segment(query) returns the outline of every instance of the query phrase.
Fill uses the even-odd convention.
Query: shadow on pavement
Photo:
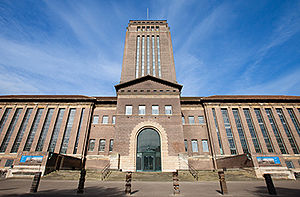
[[[299,189],[295,189],[280,187],[276,187],[276,191],[278,196],[290,197],[293,196],[299,196],[300,192],[300,187]],[[255,194],[257,196],[263,196],[261,197],[269,196],[268,192],[267,187],[261,186],[255,188],[257,189],[252,193]]]
[[[17,194],[7,195],[4,196],[20,196],[24,197],[29,196],[53,196],[57,197],[64,196],[64,197],[69,196],[94,196],[109,197],[107,196],[114,197],[119,197],[126,196],[124,192],[124,190],[120,190],[119,188],[115,188],[95,187],[86,187],[83,194],[77,194],[76,189],[69,189],[63,190],[59,189],[55,190],[56,189],[38,191],[37,193],[27,193],[21,194],[15,195]],[[136,192],[139,190],[135,191]]]

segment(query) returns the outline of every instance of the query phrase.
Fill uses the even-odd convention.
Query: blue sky
[[[115,96],[114,85],[118,84],[120,77],[126,28],[129,19],[146,19],[146,9],[150,8],[150,19],[167,19],[171,30],[177,77],[177,81],[184,86],[182,96],[198,96],[243,94],[300,95],[300,1],[263,0],[253,1],[209,1],[191,0],[135,1],[113,0],[93,1],[89,0],[79,1],[73,1],[0,0],[0,94],[76,94],[94,96]]]

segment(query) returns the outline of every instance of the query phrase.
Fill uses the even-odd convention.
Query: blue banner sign
[[[280,159],[279,161],[279,157],[256,157],[259,165],[276,165],[281,164]]]
[[[21,163],[42,163],[43,157],[44,156],[31,156],[27,155],[25,156],[23,155],[20,160]]]

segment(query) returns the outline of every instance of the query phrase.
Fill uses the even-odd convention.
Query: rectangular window
[[[202,140],[203,153],[204,152],[209,152],[208,143],[208,141],[206,140]]]
[[[73,154],[76,154],[77,153],[78,145],[80,134],[82,123],[84,113],[85,109],[86,108],[82,108],[81,113],[80,119],[79,121],[79,125],[78,127],[76,139],[74,147]]]
[[[114,116],[112,116],[112,124],[115,124],[116,120],[116,117]]]
[[[105,151],[105,147],[106,141],[105,139],[100,139],[99,142],[99,147],[98,151],[103,152]]]
[[[242,124],[240,118],[239,114],[238,109],[232,109],[232,110],[236,124],[240,140],[242,148],[244,153],[249,153],[247,142],[244,132]]]
[[[76,113],[76,109],[75,108],[71,108],[69,112],[69,114],[63,137],[63,138],[60,151],[61,154],[66,154],[68,146],[70,135],[73,125],[74,119]]]
[[[4,167],[12,167],[14,160],[12,159],[7,159]]]
[[[215,108],[212,108],[212,110],[215,126],[218,139],[218,142],[220,150],[220,154],[222,155],[224,154],[222,146],[221,138],[220,136],[219,129],[216,116]]]
[[[265,110],[266,112],[270,123],[274,134],[279,147],[282,154],[287,154],[287,152],[281,136],[278,130],[276,123],[274,119],[273,114],[270,108],[266,108]]]
[[[20,128],[19,126],[19,130],[15,139],[13,146],[11,150],[11,153],[16,153],[18,151],[21,141],[22,141],[25,130],[28,124],[29,118],[31,114],[33,109],[31,108],[27,108],[26,112],[23,119]]]
[[[272,153],[274,152],[271,141],[270,140],[269,133],[266,128],[265,124],[262,117],[260,109],[254,109],[259,125],[265,142],[266,144],[266,146],[268,150],[268,152]]]
[[[205,124],[204,121],[204,117],[202,116],[198,116],[199,125],[200,124]]]
[[[186,139],[184,139],[185,151],[186,153],[188,150],[188,143]]]
[[[30,151],[32,143],[33,143],[34,137],[37,130],[38,125],[39,123],[44,109],[40,108],[38,109],[36,114],[32,125],[26,142],[24,148],[23,152],[24,151]]]
[[[10,113],[12,109],[13,108],[6,108],[5,112],[4,113],[0,122],[0,134],[1,134],[7,120]]]
[[[197,140],[193,140],[191,141],[192,145],[192,152],[198,152],[198,144]]]
[[[126,105],[125,108],[125,115],[132,115],[132,106],[130,105]]]
[[[99,116],[98,115],[94,115],[93,118],[93,124],[98,124],[99,120]]]
[[[152,115],[158,115],[159,113],[159,106],[157,105],[152,105]]]
[[[54,152],[55,148],[59,133],[63,117],[65,110],[64,108],[60,108],[58,112],[58,114],[54,127],[51,138],[49,144],[48,148],[48,152]]]
[[[136,58],[136,78],[140,77],[139,76],[139,63],[140,49],[140,36],[138,36],[137,39],[137,43]]]
[[[236,147],[233,135],[231,128],[231,125],[229,120],[228,113],[227,109],[221,109],[223,119],[228,141],[230,148],[231,153],[232,155],[236,155],[237,153]]]
[[[185,118],[186,117],[182,116],[182,123],[184,126],[185,122]]]
[[[145,115],[146,113],[146,106],[142,105],[140,105],[139,108],[139,115]]]
[[[195,124],[194,116],[188,116],[189,124]]]
[[[145,61],[145,38],[146,37],[142,36],[142,53],[141,68],[141,76],[144,76],[144,72],[145,68],[144,69]]]
[[[108,116],[106,115],[105,114],[102,118],[102,124],[108,124]]]
[[[114,140],[112,139],[111,138],[109,146],[109,150],[110,152],[113,151],[113,146]]]
[[[290,143],[292,149],[294,153],[295,154],[299,154],[298,148],[296,144],[293,136],[290,131],[289,125],[287,123],[285,117],[281,108],[277,108],[276,111],[279,117],[286,134]]]
[[[0,149],[0,152],[5,152],[9,142],[12,134],[17,122],[22,111],[22,108],[17,108],[15,112],[11,122],[2,142]]]
[[[291,169],[289,168],[295,168],[293,162],[289,160],[287,160],[285,161],[287,168]]]
[[[300,136],[300,126],[298,121],[294,113],[293,109],[290,108],[286,110],[288,111],[288,112],[294,125],[299,136]]]
[[[150,38],[151,37],[147,36],[147,74],[150,75]]]
[[[49,108],[46,117],[41,133],[36,147],[36,151],[42,151],[45,139],[47,135],[47,134],[51,121],[54,110],[53,108]]]
[[[256,153],[261,153],[261,150],[259,142],[257,138],[256,132],[254,126],[252,122],[250,111],[249,109],[243,109],[246,119],[249,130],[251,135],[252,141],[253,142]]]
[[[172,106],[170,105],[166,105],[165,108],[165,114],[168,115],[172,115]]]
[[[158,64],[158,74],[160,79],[161,77],[161,69],[160,54],[160,46],[159,41],[160,43],[159,38],[159,36],[157,36],[157,50]]]
[[[153,72],[153,76],[156,76],[155,61],[155,45],[154,47],[155,43],[155,38],[156,37],[152,36],[152,60]]]
[[[93,152],[94,151],[95,143],[95,139],[90,139],[89,142],[88,146],[88,150],[89,152]]]

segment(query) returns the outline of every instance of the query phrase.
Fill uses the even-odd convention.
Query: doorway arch
[[[145,128],[139,133],[137,137],[136,166],[136,171],[161,171],[161,141],[159,133],[155,130],[151,128]]]

